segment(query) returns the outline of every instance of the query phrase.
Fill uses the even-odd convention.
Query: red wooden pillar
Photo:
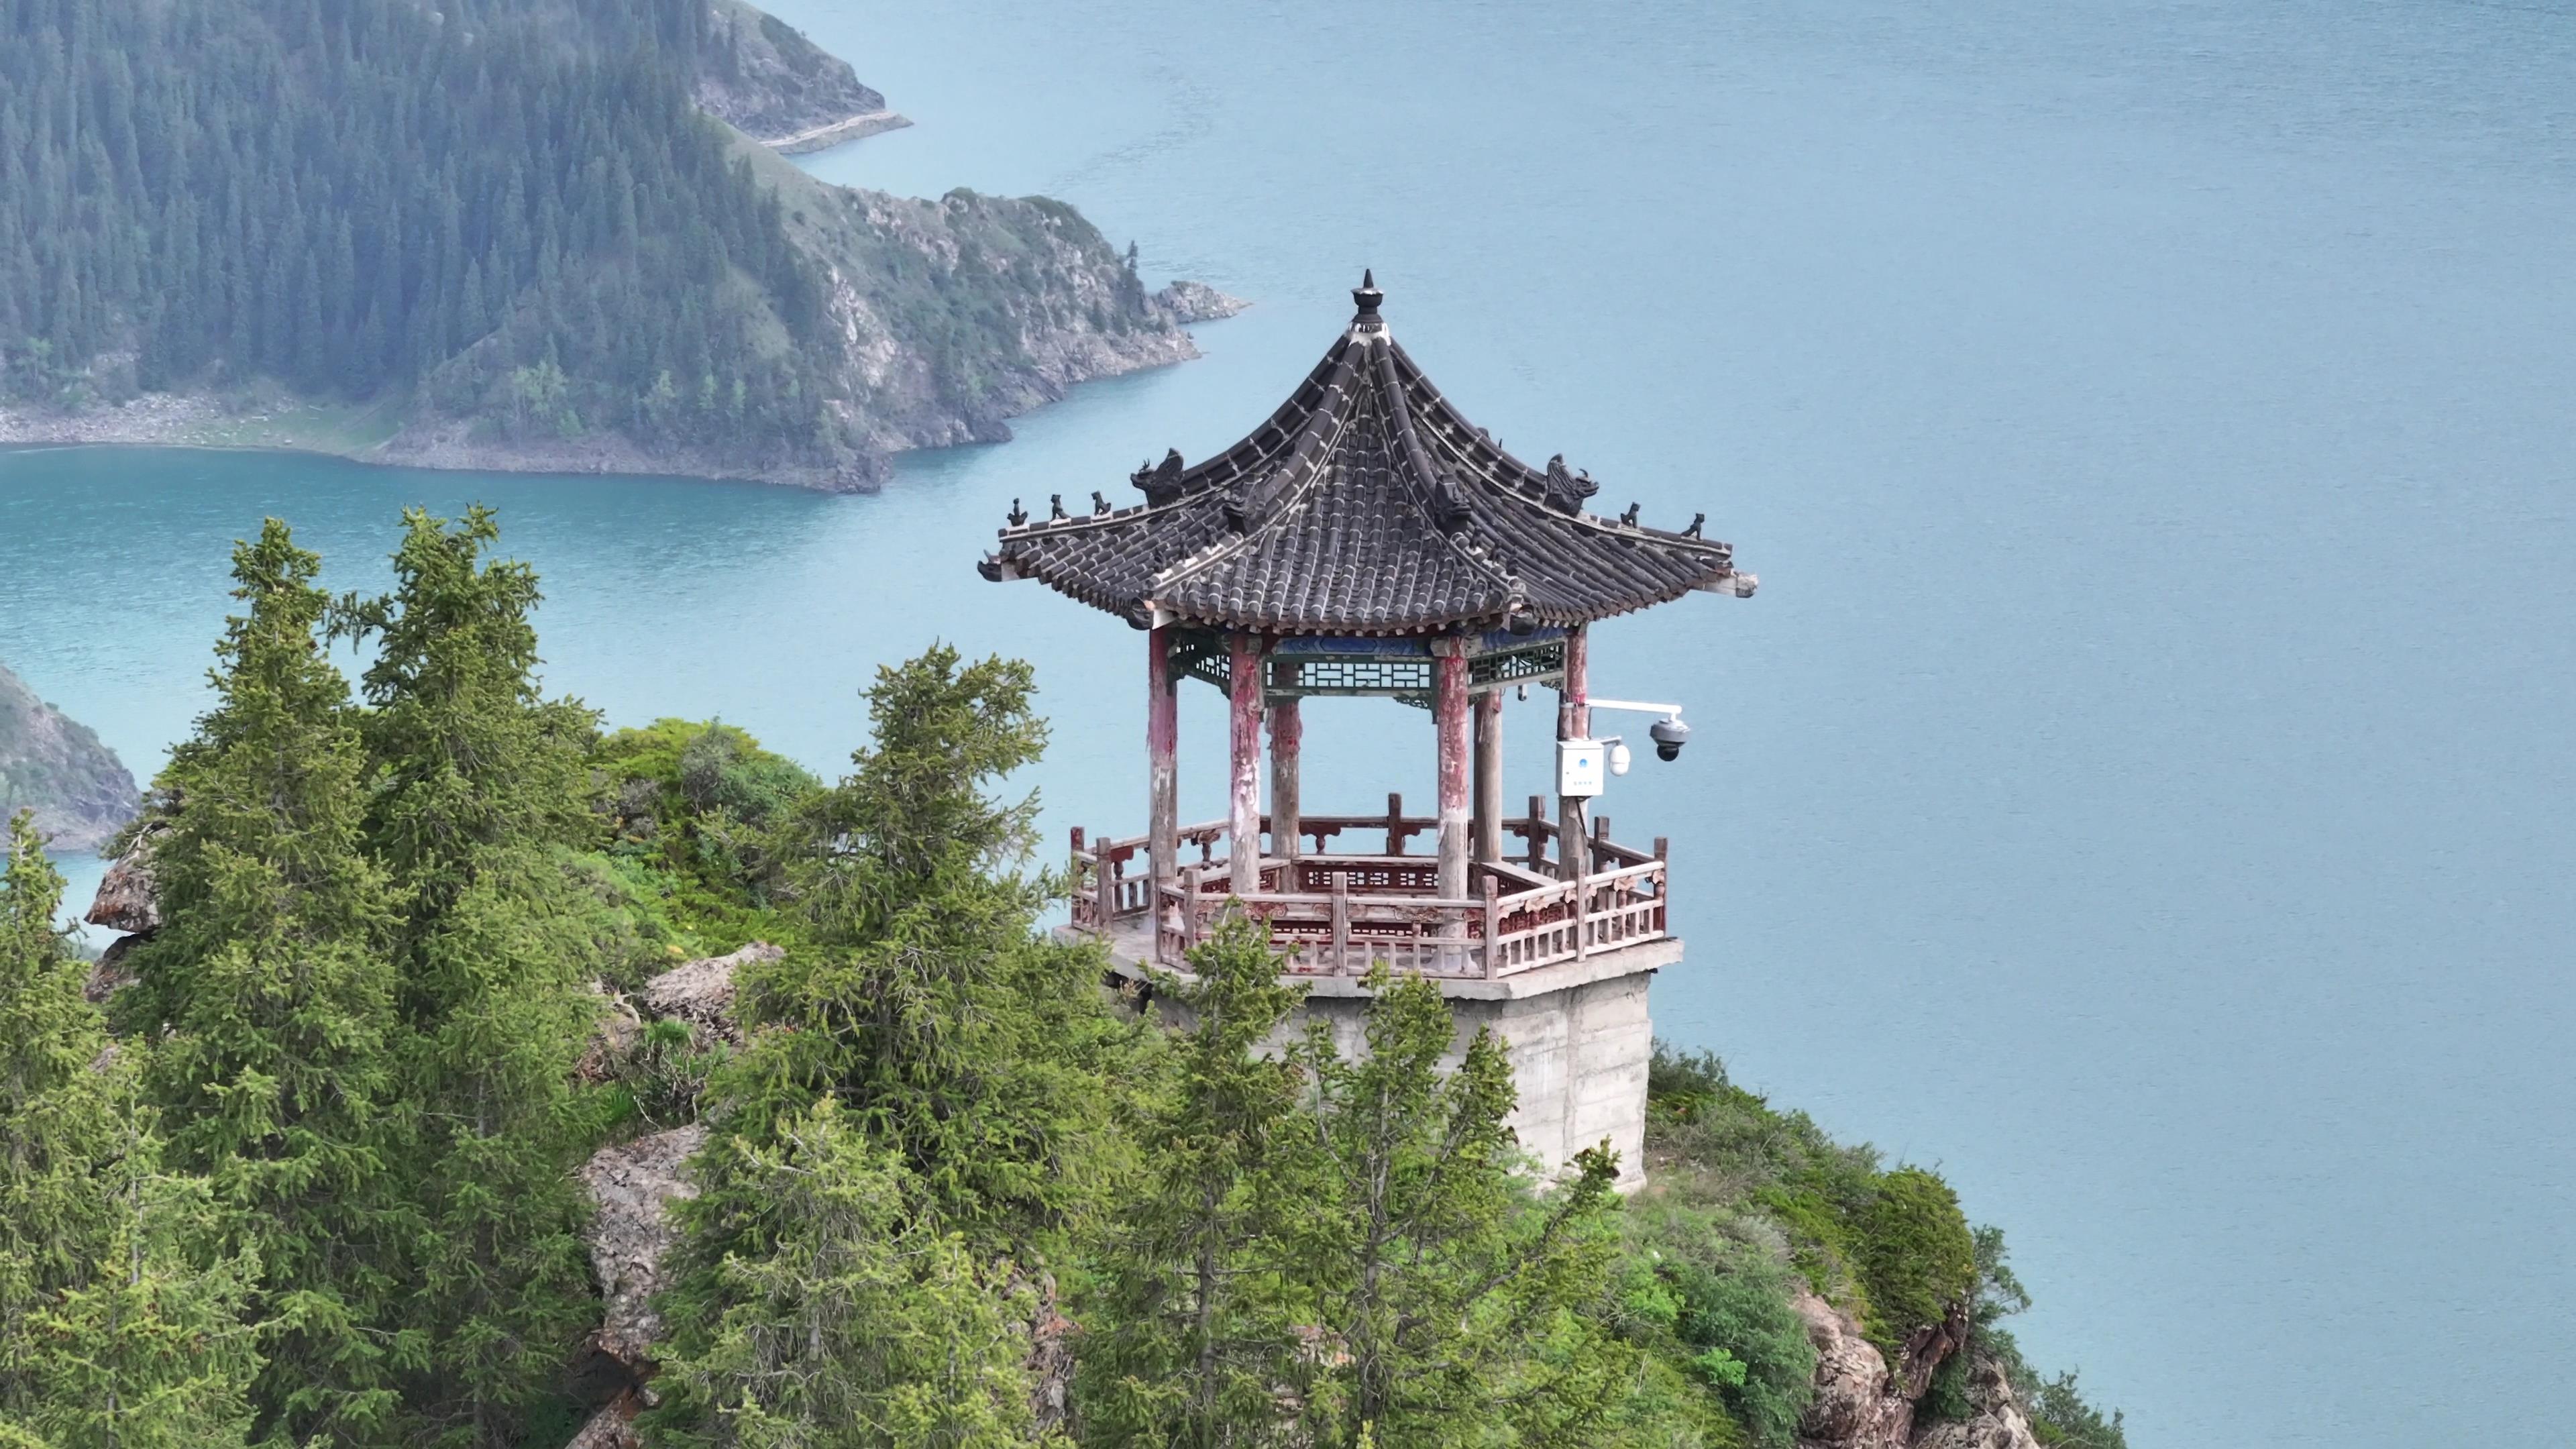
[[[1588,645],[1586,625],[1578,624],[1568,628],[1564,646],[1564,671],[1557,734],[1559,740],[1589,738],[1590,724],[1588,702]],[[1559,797],[1558,808],[1558,875],[1561,880],[1578,880],[1588,874],[1589,856],[1582,798]]]
[[[1463,642],[1454,638],[1433,640],[1433,709],[1438,741],[1438,896],[1448,900],[1463,900],[1468,896],[1471,730],[1468,694],[1468,665]]]
[[[1302,729],[1299,697],[1285,693],[1268,705],[1271,767],[1270,800],[1270,838],[1272,853],[1293,861],[1302,856],[1299,763]],[[1293,689],[1298,681],[1299,666],[1293,660],[1276,663],[1279,685]]]
[[[1149,631],[1149,692],[1147,726],[1149,757],[1149,852],[1151,879],[1157,888],[1172,881],[1178,872],[1176,747],[1177,741],[1177,682],[1172,668],[1173,626],[1163,626]]]
[[[1474,740],[1473,793],[1474,826],[1473,859],[1486,865],[1500,861],[1502,854],[1502,809],[1501,758],[1502,686],[1497,686],[1474,698]]]
[[[1230,744],[1231,766],[1229,865],[1231,890],[1240,897],[1258,893],[1262,850],[1259,778],[1263,700],[1263,653],[1259,637],[1248,634],[1230,635]]]

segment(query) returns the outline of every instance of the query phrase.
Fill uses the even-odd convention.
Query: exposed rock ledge
[[[140,830],[125,854],[116,860],[104,875],[84,920],[89,924],[129,934],[149,934],[161,925],[153,863],[153,849],[167,828],[166,824],[149,824]]]
[[[1176,280],[1155,295],[1155,302],[1181,324],[1218,320],[1234,316],[1251,307],[1251,302],[1231,296],[1203,283],[1187,280]]]
[[[861,113],[784,136],[753,138],[783,153],[792,155],[809,153],[912,125],[910,119],[895,111],[881,109]]]
[[[1937,1370],[1968,1343],[1969,1327],[1964,1304],[1958,1305],[1943,1322],[1918,1329],[1903,1343],[1895,1372],[1850,1315],[1802,1289],[1794,1304],[1816,1349],[1815,1396],[1797,1429],[1797,1449],[2041,1449],[2000,1367],[1982,1359],[1971,1365],[1968,1387],[1971,1416],[1959,1421],[1917,1424],[1918,1411]]]
[[[1968,1384],[1968,1398],[1975,1411],[1965,1420],[1931,1425],[1918,1433],[1909,1449],[2042,1449],[2028,1419],[1998,1364],[1982,1359],[1971,1366]]]
[[[693,97],[701,110],[778,150],[791,153],[816,149],[911,124],[887,107],[884,95],[861,82],[848,62],[825,51],[793,27],[741,0],[713,0],[703,11],[710,39],[700,59]]]

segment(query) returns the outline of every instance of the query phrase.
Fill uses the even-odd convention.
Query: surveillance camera
[[[1653,723],[1649,732],[1654,741],[1659,759],[1669,761],[1677,759],[1688,738],[1689,730],[1687,725],[1677,718],[1670,718]]]
[[[1631,754],[1629,746],[1623,741],[1615,739],[1608,741],[1607,768],[1612,776],[1624,776],[1630,768]]]

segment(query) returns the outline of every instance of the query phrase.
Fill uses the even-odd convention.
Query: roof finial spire
[[[1351,292],[1358,309],[1352,325],[1357,332],[1372,333],[1384,331],[1384,324],[1379,312],[1385,294],[1374,284],[1373,269],[1364,269],[1363,283]]]

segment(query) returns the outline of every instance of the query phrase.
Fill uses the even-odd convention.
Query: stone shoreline
[[[913,125],[910,119],[891,109],[864,112],[784,137],[754,137],[762,143],[786,155],[803,154],[822,150],[848,142]]]
[[[753,469],[685,451],[651,452],[613,436],[556,444],[522,444],[471,437],[471,423],[434,424],[371,447],[338,447],[285,429],[263,435],[264,414],[233,414],[218,398],[203,394],[148,394],[125,404],[76,412],[0,408],[0,451],[73,446],[124,446],[295,453],[338,458],[369,465],[427,470],[573,475],[656,476],[801,487],[835,493],[876,492],[890,471],[885,460],[868,456],[850,469],[799,468]]]

